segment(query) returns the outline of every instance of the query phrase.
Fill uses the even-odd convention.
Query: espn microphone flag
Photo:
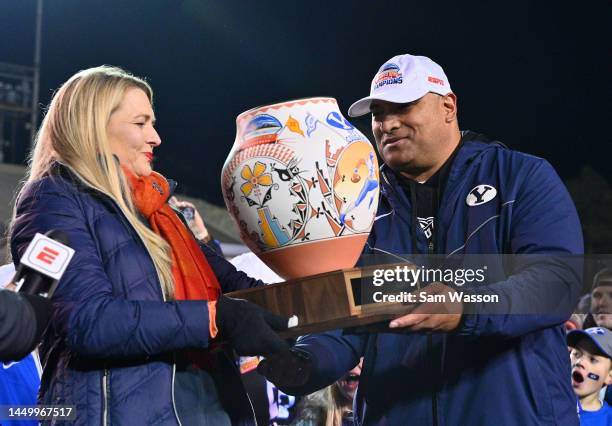
[[[50,297],[55,287],[65,271],[75,252],[73,249],[68,246],[68,238],[63,232],[52,230],[43,235],[39,233],[36,234],[20,260],[20,264],[13,280],[18,287],[18,291],[32,294],[45,293]]]

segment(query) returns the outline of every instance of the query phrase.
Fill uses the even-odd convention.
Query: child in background
[[[612,384],[612,331],[602,327],[595,327],[584,330],[574,330],[567,334],[567,341],[572,350],[570,354],[572,369],[571,381],[574,391],[578,398],[578,411],[581,426],[587,426],[612,425],[612,410],[606,402],[600,400],[599,394],[603,386]]]

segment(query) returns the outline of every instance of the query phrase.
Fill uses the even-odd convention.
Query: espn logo
[[[443,80],[432,76],[428,76],[428,81],[434,84],[438,84],[439,85],[444,86],[444,82]]]
[[[54,240],[42,234],[37,233],[24,254],[21,259],[21,263],[43,274],[58,280],[60,279],[68,265],[74,253],[73,249]]]
[[[54,250],[50,247],[46,246],[44,246],[40,252],[36,256],[36,260],[38,260],[49,265],[53,265],[56,259],[60,256],[60,252]]]

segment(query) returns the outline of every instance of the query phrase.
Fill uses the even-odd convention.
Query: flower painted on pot
[[[273,183],[271,173],[265,173],[266,169],[266,165],[264,163],[257,161],[254,165],[253,169],[247,164],[241,169],[241,176],[246,182],[241,185],[241,191],[247,199],[253,193],[258,198],[258,202],[256,204],[262,205],[261,196],[261,186],[270,187]]]

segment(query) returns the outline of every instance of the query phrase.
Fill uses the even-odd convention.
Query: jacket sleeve
[[[175,301],[171,302],[126,300],[113,294],[113,286],[105,270],[89,223],[85,221],[84,208],[73,194],[56,185],[48,184],[47,178],[47,184],[33,185],[23,193],[18,201],[15,220],[11,237],[11,247],[13,258],[19,258],[35,234],[54,229],[65,232],[75,253],[52,298],[53,312],[51,323],[54,332],[65,338],[67,345],[78,354],[93,357],[120,357],[143,356],[190,347],[207,347],[209,335],[208,309],[206,301]]]
[[[287,387],[280,390],[290,395],[306,395],[330,385],[357,365],[364,353],[368,336],[364,334],[350,334],[342,330],[335,330],[327,332],[306,335],[299,338],[294,348],[307,353],[312,363],[312,371],[308,382],[299,387]]]
[[[206,244],[200,242],[199,244],[219,282],[223,293],[226,293],[249,288],[262,286],[265,285],[263,281],[252,278],[245,273],[236,269],[233,264],[228,261],[223,257],[219,255],[216,251]]]
[[[219,241],[215,239],[213,239],[206,243],[202,243],[205,245],[209,248],[213,250],[216,254],[224,258],[224,254],[221,245]]]
[[[561,324],[570,316],[577,303],[582,284],[583,241],[581,227],[575,207],[564,185],[550,164],[541,159],[526,178],[514,202],[509,250],[514,256],[516,264],[508,279],[468,291],[476,295],[499,295],[499,303],[471,303],[456,332],[461,335],[482,336],[497,336],[503,338],[517,337],[537,330]]]
[[[24,295],[6,290],[0,290],[0,361],[16,361],[21,359],[34,349],[47,325],[50,315],[50,302],[41,297],[32,295]]]

